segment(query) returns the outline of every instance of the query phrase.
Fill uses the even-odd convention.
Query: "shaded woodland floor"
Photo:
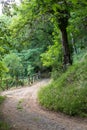
[[[42,108],[39,104],[37,100],[37,93],[40,88],[41,87],[49,83],[50,82],[49,79],[45,79],[37,83],[30,87],[28,86],[29,87],[18,88],[13,90],[9,90],[1,93],[3,94],[1,95],[6,95],[7,97],[5,101],[2,105],[0,109],[4,118],[5,122],[9,123],[11,126],[11,130],[87,130],[87,118],[83,118],[73,117],[67,116],[63,114],[58,112],[58,113],[46,110]]]

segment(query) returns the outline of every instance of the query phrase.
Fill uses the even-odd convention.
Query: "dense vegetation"
[[[74,115],[87,116],[87,55],[82,59],[80,60],[83,60],[78,63],[73,65],[72,67],[68,67],[70,68],[58,78],[57,79],[57,80],[52,82],[52,83],[45,87],[40,90],[38,97],[39,97],[39,101],[42,105],[51,110],[60,111],[70,115]]]
[[[54,80],[51,85],[41,90],[39,94],[39,99],[40,103],[48,108],[59,111],[58,110],[62,111],[71,115],[80,114],[86,115],[87,112],[84,107],[86,107],[87,103],[86,98],[86,89],[87,82],[85,82],[86,78],[86,59],[82,58],[85,57],[87,48],[87,2],[86,0],[80,1],[82,0],[39,0],[22,0],[19,5],[15,1],[6,1],[2,0],[0,3],[2,6],[2,14],[0,17],[0,89],[7,89],[13,87],[13,86],[26,85],[29,83],[29,79],[31,80],[33,75],[38,74],[42,78],[46,78],[50,76]],[[81,107],[81,103],[84,105]],[[67,104],[65,103],[67,99]],[[71,101],[73,103],[70,105]],[[80,73],[80,78],[79,76]]]

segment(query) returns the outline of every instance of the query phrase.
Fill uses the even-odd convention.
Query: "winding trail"
[[[11,124],[11,130],[87,130],[87,118],[83,119],[79,118],[77,118],[66,116],[60,113],[53,112],[46,110],[42,109],[41,106],[39,106],[37,99],[37,91],[44,85],[48,84],[50,80],[46,79],[44,80],[43,80],[30,87],[18,88],[19,89],[10,90],[3,92],[2,95],[6,95],[7,97],[6,101],[4,102],[0,108],[0,110],[3,114],[4,118],[7,123]]]

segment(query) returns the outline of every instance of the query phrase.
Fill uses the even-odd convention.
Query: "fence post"
[[[28,84],[30,85],[39,79],[40,79],[40,73],[37,73],[31,76],[28,76]]]
[[[8,78],[6,81],[6,88],[8,91],[9,86],[8,88]]]

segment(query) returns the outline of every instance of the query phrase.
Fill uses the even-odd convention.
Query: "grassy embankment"
[[[10,129],[7,123],[3,122],[0,118],[0,130],[9,130]],[[6,97],[0,96],[0,105],[3,103]],[[0,114],[1,116],[1,112]]]
[[[44,87],[39,91],[38,96],[38,97],[40,104],[48,109],[56,111],[59,111],[69,115],[76,116],[74,115],[82,116],[86,116],[87,118],[87,55],[85,55],[81,60],[81,61],[68,68],[67,72],[63,73],[56,81],[54,81],[49,85],[45,87]]]

